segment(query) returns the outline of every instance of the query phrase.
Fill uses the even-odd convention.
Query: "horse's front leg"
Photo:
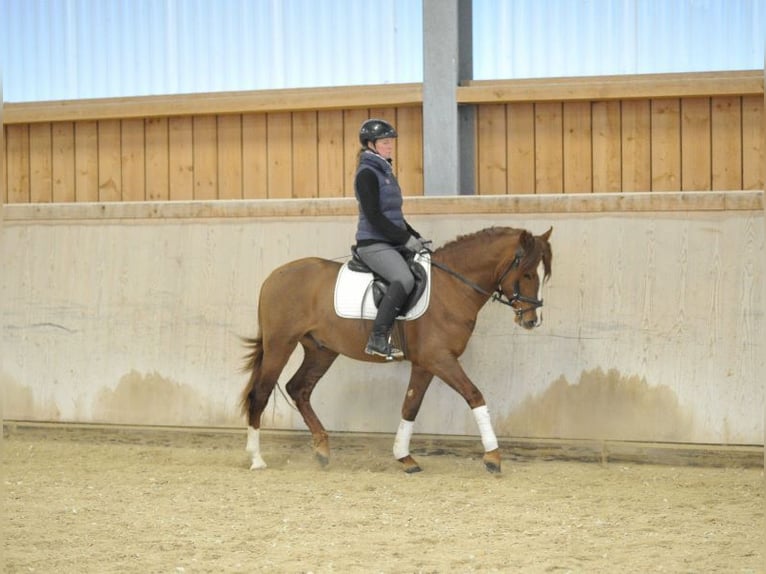
[[[403,465],[404,472],[409,473],[420,472],[422,469],[410,454],[409,449],[415,419],[419,411],[426,392],[433,377],[433,374],[413,364],[408,387],[401,410],[402,417],[396,435],[393,448],[394,457]]]
[[[501,458],[497,439],[492,426],[488,409],[482,394],[465,373],[456,357],[449,355],[442,357],[429,366],[433,373],[454,389],[465,399],[472,411],[478,427],[485,453],[483,459],[486,469],[491,472],[498,473],[501,469]]]

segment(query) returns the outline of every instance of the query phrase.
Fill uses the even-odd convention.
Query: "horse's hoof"
[[[313,449],[316,460],[318,461],[322,468],[326,467],[329,463],[330,456],[329,439],[328,435],[323,432],[313,436]]]
[[[501,462],[499,449],[495,449],[495,450],[485,453],[483,460],[485,465],[486,470],[491,473],[501,473]]]
[[[411,474],[423,471],[422,469],[413,458],[409,455],[397,460],[403,465],[404,473]]]
[[[251,461],[250,470],[261,470],[267,468],[267,464],[259,454],[251,455]]]

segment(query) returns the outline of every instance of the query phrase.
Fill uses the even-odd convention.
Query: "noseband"
[[[519,290],[520,286],[519,278],[513,282],[513,292],[511,296],[506,295],[502,287],[502,283],[510,272],[519,267],[524,252],[519,250],[507,268],[499,278],[497,287],[491,295],[491,299],[512,307],[514,312],[517,317],[521,317],[525,312],[543,307],[543,300],[535,297],[528,297],[521,294]],[[516,302],[528,303],[533,306],[531,308],[517,309],[512,304]]]
[[[505,293],[502,287],[502,283],[511,271],[517,269],[520,265],[523,254],[523,250],[518,250],[514,258],[499,278],[496,289],[491,293],[458,273],[438,262],[431,260],[431,265],[436,267],[459,279],[464,283],[480,293],[487,296],[493,301],[499,302],[512,308],[517,317],[521,317],[525,312],[537,309],[543,306],[543,300],[522,295],[519,291],[520,287],[520,283],[518,279],[513,283],[513,292],[510,297]],[[531,308],[517,309],[512,305],[517,302],[527,303],[533,306]]]

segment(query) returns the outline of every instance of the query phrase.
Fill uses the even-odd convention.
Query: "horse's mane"
[[[442,252],[447,253],[459,248],[464,247],[468,244],[476,240],[483,240],[510,233],[520,234],[523,230],[506,227],[499,227],[493,226],[472,233],[461,235],[453,240],[446,243],[434,252],[438,253]]]
[[[523,229],[493,226],[468,234],[460,235],[455,239],[446,243],[435,251],[435,254],[448,255],[472,245],[477,241],[482,242],[497,238],[498,236],[513,235],[518,235],[520,243],[524,238],[523,234],[528,234],[531,239],[525,247],[525,252],[519,266],[524,270],[532,269],[542,260],[544,271],[544,280],[548,279],[552,272],[552,251],[549,243],[540,238],[534,236],[529,232]]]

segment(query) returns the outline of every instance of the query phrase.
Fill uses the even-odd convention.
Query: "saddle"
[[[351,247],[352,258],[341,267],[336,281],[334,301],[336,312],[340,317],[374,319],[379,305],[388,287],[388,282],[370,269],[361,259],[356,252],[356,247]],[[408,264],[415,278],[415,286],[400,312],[399,318],[409,320],[415,319],[424,313],[428,305],[430,286],[430,254],[424,253],[408,258]]]

